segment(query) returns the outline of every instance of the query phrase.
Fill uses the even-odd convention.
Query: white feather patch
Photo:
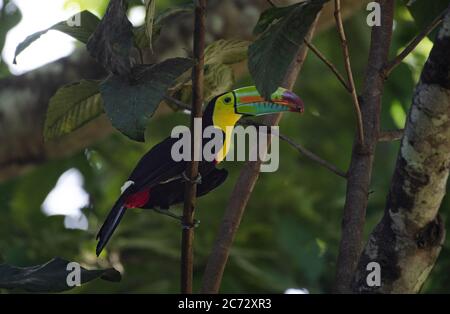
[[[126,181],[121,188],[121,192],[122,194],[131,186],[135,184],[135,182],[133,181]]]

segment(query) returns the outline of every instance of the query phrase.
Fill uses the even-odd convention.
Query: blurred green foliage
[[[95,234],[119,193],[120,187],[142,154],[170,133],[173,126],[188,123],[188,117],[181,112],[152,119],[148,130],[150,141],[145,144],[135,143],[117,134],[65,160],[52,161],[22,176],[0,185],[0,252],[6,262],[21,266],[43,263],[55,256],[82,262],[84,266],[101,267],[111,265],[124,270],[122,282],[115,284],[98,281],[73,290],[77,293],[97,292],[126,293],[174,293],[179,291],[179,262],[181,229],[178,223],[150,211],[130,209],[101,258],[95,259]],[[345,181],[301,156],[298,152],[280,142],[280,168],[276,173],[262,173],[247,208],[226,269],[221,292],[282,292],[288,288],[305,288],[314,293],[330,292],[333,284],[346,186]],[[314,55],[309,54],[295,90],[305,100],[306,112],[303,116],[286,114],[281,124],[281,131],[343,170],[348,166],[355,130],[354,116],[350,97],[333,75]],[[71,168],[79,168],[85,179],[85,189],[90,193],[91,205],[83,211],[89,219],[89,228],[87,232],[65,229],[62,217],[46,217],[41,210],[41,204],[62,173]],[[199,289],[207,258],[213,244],[228,198],[243,163],[224,163],[230,173],[228,180],[213,193],[199,199],[196,217],[201,223],[195,234],[195,290]],[[387,82],[383,101],[382,124],[384,129],[400,128],[411,101],[414,86],[426,57],[425,50],[420,45],[415,62],[401,64],[393,73]],[[382,215],[399,145],[395,142],[378,144],[365,230],[367,236]],[[365,23],[365,14],[363,10],[345,23],[357,88],[361,91],[370,37],[370,29]],[[449,292],[450,278],[447,274],[450,263],[450,248],[447,240],[436,265],[424,288],[423,292]],[[392,55],[405,46],[418,30],[406,9],[398,3]],[[313,42],[343,71],[342,57],[335,29],[317,35]],[[441,211],[445,219],[450,207],[450,201],[445,197]],[[252,84],[250,77],[238,81],[237,86]],[[165,7],[177,1],[158,1]]]

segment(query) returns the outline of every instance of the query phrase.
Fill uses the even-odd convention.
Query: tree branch
[[[287,136],[279,132],[271,132],[270,126],[260,123],[249,121],[243,121],[238,124],[246,126],[250,125],[257,126],[263,126],[268,127],[269,133],[278,137],[287,143],[295,149],[301,153],[307,158],[317,163],[326,169],[343,178],[346,178],[347,174],[336,167],[336,166],[328,162],[317,155],[296,142]]]
[[[206,17],[206,0],[195,0],[195,18],[194,41],[194,56],[196,63],[194,66],[192,74],[193,88],[191,119],[191,161],[187,167],[186,173],[190,181],[186,182],[184,207],[182,221],[183,226],[182,235],[181,260],[181,293],[192,293],[193,269],[193,250],[194,228],[194,212],[196,200],[197,186],[195,181],[199,175],[198,168],[198,162],[195,157],[200,150],[201,134],[196,134],[195,129],[195,120],[202,117],[202,111],[204,88],[203,82],[204,78],[204,59],[205,39]]]
[[[387,142],[396,141],[401,139],[404,133],[404,129],[400,130],[384,131],[379,133],[378,140],[380,142]]]
[[[191,111],[193,107],[179,100],[174,97],[169,95],[165,95],[164,98],[167,101],[178,107],[179,109],[188,110],[186,111]]]
[[[420,82],[416,86],[392,181],[385,208],[384,216],[371,234],[359,262],[353,288],[355,292],[376,293],[417,293],[430,273],[440,252],[445,236],[444,224],[438,213],[442,200],[445,195],[450,163],[450,82],[450,12],[449,10],[422,72]],[[367,274],[366,267],[369,262],[378,262],[381,270],[381,286],[368,287],[366,280]]]
[[[410,42],[401,52],[401,53],[392,60],[385,65],[384,69],[384,75],[386,79],[395,67],[396,67],[416,48],[418,44],[436,28],[442,21],[444,17],[448,10],[448,8],[440,14],[424,29],[414,38]]]
[[[339,169],[334,165],[326,161],[315,154],[294,141],[288,137],[280,133],[279,132],[278,137],[289,144],[301,153],[303,154],[309,159],[317,163],[323,167],[329,170],[335,174],[343,178],[347,178],[347,174]]]
[[[224,271],[235,235],[239,226],[247,204],[260,173],[261,161],[247,162],[243,167],[231,195],[212,251],[209,257],[203,278],[202,289],[202,293],[218,293],[222,279]],[[305,45],[300,48],[296,58],[292,62],[290,69],[290,73],[287,73],[283,85],[290,90],[293,87],[307,54],[307,47]],[[281,113],[275,115],[271,115],[265,118],[263,123],[267,125],[277,125],[282,117]],[[318,20],[320,12],[307,37],[311,38]]]
[[[275,2],[274,4],[273,0],[267,0],[267,1],[271,7],[276,7]]]
[[[347,73],[348,79],[348,85],[349,85],[356,116],[357,122],[357,126],[360,144],[364,145],[364,130],[361,111],[353,77],[351,65],[349,56],[349,52],[345,32],[343,25],[341,13],[341,5],[340,0],[335,0],[335,10],[334,14],[343,52],[344,56],[345,68]]]
[[[336,291],[342,293],[350,292],[351,283],[361,251],[367,203],[375,150],[377,144],[380,121],[381,101],[384,85],[382,71],[387,59],[392,36],[394,5],[394,0],[378,0],[381,7],[381,26],[372,27],[371,40],[368,63],[361,99],[363,105],[361,109],[364,130],[365,146],[359,145],[356,137],[353,147],[351,161],[348,173],[346,198],[342,223],[342,234],[339,249],[335,287]]]
[[[353,91],[346,81],[344,77],[340,74],[335,65],[328,60],[320,51],[320,50],[311,43],[305,39],[304,42],[313,53],[321,60],[325,63],[325,65],[329,67],[331,71],[335,74],[338,79],[342,84],[346,90],[350,93]]]

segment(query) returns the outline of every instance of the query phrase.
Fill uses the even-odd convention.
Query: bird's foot
[[[202,182],[202,177],[200,173],[198,173],[197,177],[195,179],[191,180],[187,175],[185,171],[182,174],[182,179],[183,177],[184,181],[189,182],[195,184],[201,184]]]

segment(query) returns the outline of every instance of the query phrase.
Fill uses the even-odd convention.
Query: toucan
[[[172,147],[178,138],[168,137],[150,149],[141,159],[121,189],[121,193],[108,215],[97,236],[98,243],[96,249],[97,256],[101,253],[121,220],[127,209],[134,208],[152,209],[176,218],[180,218],[169,211],[169,207],[175,204],[183,202],[184,198],[184,187],[188,179],[185,173],[187,161],[174,161],[171,155]],[[202,120],[202,130],[211,125],[223,132],[223,144],[213,161],[199,161],[199,177],[197,181],[197,196],[199,197],[208,193],[216,188],[226,180],[228,174],[226,170],[217,168],[218,163],[222,162],[229,150],[232,136],[232,129],[242,116],[257,116],[290,111],[303,113],[304,109],[303,101],[295,93],[280,87],[271,96],[269,100],[262,97],[255,86],[250,86],[237,89],[214,97],[205,108]]]

